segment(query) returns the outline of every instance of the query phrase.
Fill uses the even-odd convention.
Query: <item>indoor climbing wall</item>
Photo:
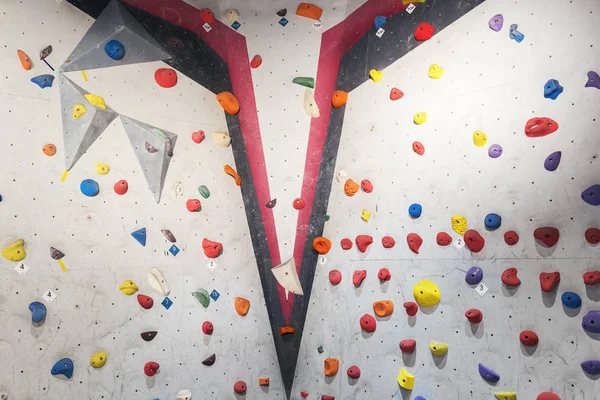
[[[597,121],[600,111],[598,3],[592,0],[534,2],[494,0],[404,2],[400,0],[315,2],[206,0],[68,0],[53,2],[0,0],[0,23],[3,27],[0,68],[0,108],[5,132],[0,154],[1,297],[0,360],[6,372],[0,380],[0,399],[298,399],[530,399],[596,399],[599,389],[594,369],[600,356],[594,324],[600,298],[600,276],[583,274],[598,270],[599,210]]]

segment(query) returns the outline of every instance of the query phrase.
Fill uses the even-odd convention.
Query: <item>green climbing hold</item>
[[[328,215],[327,214],[324,218],[324,222],[326,222],[330,220],[330,216]]]
[[[204,185],[202,185],[198,187],[198,191],[202,197],[206,199],[210,197],[210,192],[208,188]]]
[[[164,139],[169,139],[169,137],[163,132],[159,129],[158,128],[154,128],[153,130],[152,128],[153,133],[158,136]]]
[[[210,302],[210,299],[209,294],[206,290],[202,289],[198,289],[197,291],[193,292],[192,291],[192,296],[205,308],[207,308]]]
[[[310,77],[295,77],[292,82],[296,84],[310,88],[314,88],[315,81],[314,78]]]

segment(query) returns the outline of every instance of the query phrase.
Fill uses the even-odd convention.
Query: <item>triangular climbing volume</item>
[[[166,176],[171,160],[177,139],[177,135],[172,133],[149,125],[123,115],[120,115],[122,123],[136,155],[139,163],[142,168],[149,187],[152,192],[156,202],[159,203]]]
[[[59,80],[61,104],[61,113],[63,128],[63,132],[65,155],[65,168],[69,171],[93,143],[118,115],[115,111],[106,106],[102,98],[90,94],[62,74],[59,74]]]
[[[128,11],[122,6],[118,0],[113,0],[106,8],[86,33],[82,39],[59,70],[64,72],[84,70],[163,60],[171,58],[154,39]],[[112,40],[116,40],[124,46],[124,53],[120,59],[113,59],[105,52],[105,45]]]

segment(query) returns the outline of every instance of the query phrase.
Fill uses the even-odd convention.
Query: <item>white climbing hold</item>
[[[306,114],[314,118],[318,118],[320,115],[319,109],[315,100],[313,94],[312,90],[310,88],[306,88],[305,92],[304,101],[304,107]]]
[[[226,132],[213,132],[212,135],[214,142],[218,145],[222,147],[229,147],[230,143],[231,143],[231,139],[230,135]]]
[[[278,266],[272,268],[271,271],[274,275],[278,283],[284,288],[287,300],[288,296],[288,292],[292,292],[296,295],[304,295],[302,287],[297,273],[295,261],[293,257],[290,260]]]
[[[192,398],[192,394],[190,390],[186,389],[185,389],[178,392],[176,400],[191,400]]]
[[[156,268],[152,268],[148,273],[148,280],[152,288],[162,295],[166,296],[170,293],[170,289],[165,279],[160,270]]]
[[[346,172],[343,169],[339,171],[338,172],[336,176],[337,181],[341,183],[342,182],[346,182],[348,178],[348,176]]]
[[[224,17],[229,23],[230,24],[234,23],[236,21],[240,21],[240,15],[238,11],[234,9],[229,9],[224,15]]]
[[[178,199],[182,197],[184,192],[184,188],[182,182],[179,181],[175,183],[173,187],[173,192],[176,199]]]

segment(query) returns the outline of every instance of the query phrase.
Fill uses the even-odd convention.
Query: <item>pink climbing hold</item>
[[[444,232],[439,232],[436,237],[436,241],[439,246],[447,246],[452,243],[452,238],[448,233]]]
[[[189,212],[196,212],[200,210],[201,208],[201,204],[200,200],[196,199],[190,199],[186,201],[186,207]]]
[[[519,235],[514,231],[507,231],[504,235],[504,241],[505,241],[507,245],[512,246],[518,243],[519,239]]]
[[[348,368],[347,373],[348,377],[352,378],[353,379],[359,379],[361,374],[361,371],[359,367],[355,365]]]
[[[348,238],[343,238],[340,243],[343,250],[348,250],[352,248],[353,246],[353,245],[352,241]]]
[[[331,395],[327,395],[323,394],[321,397],[321,400],[335,400],[335,397]]]
[[[534,232],[534,238],[538,241],[545,246],[549,248],[555,246],[559,240],[560,234],[559,229],[552,227],[539,227]]]
[[[113,188],[116,194],[121,195],[123,195],[127,193],[128,189],[128,182],[125,180],[119,180],[114,186]]]
[[[395,241],[393,237],[389,236],[384,236],[382,239],[382,244],[384,248],[393,248],[395,245]]]
[[[366,277],[367,275],[367,271],[365,270],[355,270],[353,274],[353,283],[355,286],[356,287],[360,286],[363,281]]]
[[[373,185],[369,180],[365,179],[361,181],[361,186],[362,190],[366,193],[371,193],[373,190]]]
[[[329,280],[331,284],[335,286],[335,285],[339,284],[342,280],[342,275],[340,271],[338,270],[331,270],[329,273]]]
[[[465,316],[469,321],[472,324],[477,324],[481,322],[483,318],[483,314],[480,310],[476,309],[469,309],[469,310],[465,312]]]
[[[378,273],[378,279],[382,282],[389,281],[391,278],[391,274],[388,268],[381,268]]]
[[[377,324],[375,318],[369,314],[365,314],[361,317],[360,321],[360,325],[363,330],[370,333],[374,332],[376,330],[376,326]]]
[[[358,235],[355,240],[357,248],[358,248],[360,252],[365,253],[367,249],[373,242],[373,237],[369,235]]]
[[[405,339],[400,342],[399,346],[402,352],[405,353],[413,353],[416,347],[416,340],[412,339]]]
[[[407,315],[411,316],[415,316],[417,314],[418,310],[418,305],[414,302],[405,302],[403,305],[406,311]]]
[[[416,141],[412,143],[412,148],[415,153],[419,155],[423,155],[425,151],[425,147],[424,146],[421,142],[417,141]]]
[[[596,228],[590,228],[585,231],[585,238],[588,243],[592,245],[594,245],[600,243],[600,229]]]
[[[241,381],[237,381],[234,385],[234,392],[237,394],[242,394],[246,393],[247,387],[246,383],[245,382],[240,380]]]
[[[262,57],[259,55],[255,55],[252,59],[250,63],[251,68],[255,69],[259,67],[262,63]]]
[[[194,143],[199,144],[205,139],[205,134],[203,130],[201,130],[193,132],[191,137]]]
[[[465,232],[464,237],[465,241],[465,245],[468,247],[471,252],[476,253],[480,252],[483,248],[485,244],[485,240],[476,230],[470,229]]]
[[[170,68],[161,68],[156,70],[154,76],[156,81],[158,85],[164,88],[169,88],[174,87],[177,83],[177,74],[175,70]]]
[[[419,249],[423,242],[422,238],[418,234],[414,233],[409,233],[407,236],[407,242],[410,249],[412,251],[416,254],[419,254]]]
[[[202,330],[204,334],[208,335],[212,335],[214,328],[213,324],[209,321],[205,321],[202,325]]]

